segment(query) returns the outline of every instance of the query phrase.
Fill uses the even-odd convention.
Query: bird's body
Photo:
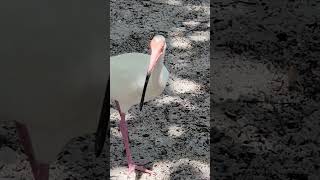
[[[146,72],[148,68],[150,61],[150,55],[141,53],[127,53],[121,55],[110,57],[110,77],[111,81],[110,92],[110,100],[116,100],[119,102],[122,112],[126,113],[132,106],[138,104],[140,101],[144,85]],[[163,61],[159,61],[152,74],[150,80],[146,93],[145,101],[149,101],[155,98],[160,95],[163,91],[165,87],[169,77],[169,73],[165,66],[164,67]]]
[[[114,100],[116,103],[116,107],[120,116],[120,123],[119,127],[121,132],[126,152],[126,154],[129,170],[129,174],[135,170],[143,171],[150,174],[154,174],[153,172],[143,167],[136,164],[133,160],[130,148],[128,128],[125,118],[126,115],[131,106],[140,103],[140,110],[141,110],[144,102],[154,99],[162,93],[169,78],[169,73],[164,64],[165,49],[166,47],[165,38],[160,35],[156,35],[152,40],[150,44],[151,49],[151,53],[150,55],[139,53],[129,53],[116,56],[110,58],[110,102]]]

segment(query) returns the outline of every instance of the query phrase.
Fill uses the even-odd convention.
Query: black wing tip
[[[144,100],[148,84],[151,73],[147,73],[144,86],[141,98],[140,105],[140,111],[142,111],[143,103],[144,105]]]

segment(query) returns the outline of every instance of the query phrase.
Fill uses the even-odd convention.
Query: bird
[[[136,170],[152,175],[156,175],[155,173],[148,169],[135,163],[133,160],[129,142],[128,127],[125,117],[131,107],[138,104],[141,112],[145,101],[150,101],[158,97],[164,90],[169,78],[169,72],[164,64],[164,60],[166,48],[166,41],[164,36],[160,35],[155,35],[152,39],[149,46],[151,51],[150,55],[141,53],[127,53],[110,57],[110,103],[115,102],[117,111],[119,112],[120,118],[119,128],[121,133],[125,149],[128,168],[128,175],[129,175]]]

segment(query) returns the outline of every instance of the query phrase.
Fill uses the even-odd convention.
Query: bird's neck
[[[157,63],[152,74],[151,79],[154,81],[158,81],[160,77],[162,69],[164,65],[164,56],[163,54],[160,58],[160,59]]]

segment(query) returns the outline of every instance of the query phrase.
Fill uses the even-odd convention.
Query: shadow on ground
[[[318,122],[319,110],[319,87],[320,73],[318,44],[320,27],[317,22],[319,16],[316,10],[320,4],[313,1],[306,2],[298,1],[275,1],[259,2],[231,1],[216,1],[212,4],[213,10],[211,16],[214,32],[215,47],[211,54],[212,61],[211,76],[212,91],[211,102],[211,164],[212,168],[211,175],[216,179],[319,179],[320,175],[319,166],[319,134],[316,130],[320,128]],[[297,80],[300,88],[292,91],[288,91],[288,70],[291,65],[297,66]]]

